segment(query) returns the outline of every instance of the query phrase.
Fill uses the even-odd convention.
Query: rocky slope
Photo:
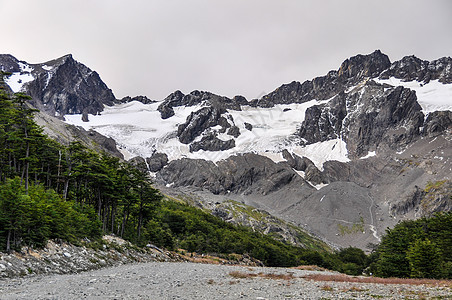
[[[28,65],[9,56],[0,56],[0,67],[13,73],[9,81],[12,87],[17,74],[30,81],[22,85],[23,90],[33,94],[38,99],[50,99],[48,95],[60,95],[65,81],[82,82],[81,90],[70,90],[81,100],[59,105],[48,100],[39,100],[46,112],[64,115],[66,122],[96,131],[115,140],[127,158],[138,157],[133,160],[152,172],[159,186],[183,192],[187,190],[199,196],[205,202],[226,203],[231,200],[263,210],[325,238],[334,244],[358,246],[369,251],[387,228],[406,218],[415,218],[451,208],[452,134],[452,58],[446,57],[429,62],[412,56],[393,62],[379,50],[370,54],[351,57],[324,76],[305,81],[286,84],[260,99],[248,100],[240,96],[229,98],[202,91],[194,91],[186,95],[177,90],[159,103],[145,97],[125,98],[106,108],[98,115],[100,103],[110,105],[114,101],[106,89],[92,89],[89,83],[97,77],[70,57],[39,65]],[[62,68],[55,78],[61,78],[61,85],[41,85],[42,93],[37,91],[40,77],[55,79],[44,72],[50,65],[56,70]],[[89,91],[97,104],[82,98]],[[78,103],[71,110],[69,103]],[[53,99],[73,99],[67,96]]]

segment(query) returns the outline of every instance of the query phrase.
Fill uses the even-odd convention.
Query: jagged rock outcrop
[[[140,96],[131,97],[129,96],[124,97],[121,99],[116,101],[116,103],[128,103],[133,101],[137,101],[142,103],[145,104],[149,104],[157,102],[153,100],[152,100],[145,96],[140,95]]]
[[[163,102],[159,105],[158,110],[161,114],[162,119],[166,119],[174,115],[173,107],[182,106],[193,106],[198,104],[205,103],[209,105],[213,105],[217,107],[221,107],[223,110],[227,108],[229,109],[240,110],[240,105],[247,105],[247,100],[242,96],[236,96],[232,99],[226,97],[213,94],[209,92],[199,91],[195,90],[189,94],[185,95],[179,90],[174,92],[165,98]]]
[[[194,142],[189,146],[190,152],[195,152],[200,150],[211,151],[222,151],[230,149],[234,147],[235,147],[235,140],[231,139],[225,141],[221,140],[213,134],[208,134],[204,136],[203,136],[201,140],[197,142]]]
[[[392,63],[388,70],[385,70],[380,76],[380,78],[385,79],[392,77],[398,78],[404,81],[411,81],[415,80],[420,82],[427,83],[433,80],[438,80],[442,83],[452,83],[452,58],[448,57],[444,57],[430,62],[425,60],[422,60],[414,56],[405,56],[400,60]]]
[[[452,111],[436,111],[428,114],[422,129],[422,136],[435,136],[447,130],[452,128]]]
[[[320,100],[325,100],[330,98],[356,84],[363,79],[367,77],[372,78],[377,76],[391,65],[389,57],[377,50],[369,55],[358,55],[345,60],[337,71],[330,71],[326,76],[318,77],[309,82],[309,80],[302,83],[294,81],[289,84],[285,84],[278,88],[273,92],[263,97],[257,101],[256,105],[262,107],[271,107],[276,104],[301,103],[315,99]]]
[[[218,125],[219,120],[222,113],[225,112],[223,109],[217,107],[211,106],[206,106],[195,112],[191,113],[184,124],[179,125],[177,134],[181,143],[188,144],[194,141],[194,139],[207,129],[214,126]]]
[[[367,153],[371,147],[378,148],[381,144],[392,149],[397,149],[411,142],[420,135],[420,130],[424,122],[424,116],[421,107],[417,101],[415,92],[402,87],[388,88],[369,80],[360,90],[347,93],[341,93],[327,103],[311,107],[306,112],[306,117],[299,130],[298,135],[309,143],[313,143],[337,138],[341,138],[347,142],[347,149],[351,157],[359,157]]]

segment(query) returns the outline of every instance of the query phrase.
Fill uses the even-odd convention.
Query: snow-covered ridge
[[[381,84],[388,84],[394,86],[402,86],[410,89],[415,91],[418,99],[418,102],[421,106],[423,110],[424,114],[436,111],[443,111],[452,110],[452,84],[443,84],[437,80],[433,80],[428,83],[413,81],[406,82],[396,78],[392,77],[388,79],[373,79],[377,82]]]
[[[283,160],[280,152],[285,149],[297,154],[308,157],[321,169],[325,161],[333,159],[341,161],[348,161],[346,146],[342,140],[332,140],[300,147],[300,139],[294,135],[298,127],[304,121],[306,108],[326,102],[313,100],[302,104],[294,104],[276,105],[271,108],[260,108],[243,106],[241,111],[230,110],[225,114],[232,116],[234,125],[240,128],[240,134],[235,140],[235,148],[223,151],[205,151],[189,152],[189,146],[180,142],[177,137],[177,131],[178,125],[184,123],[191,113],[200,109],[203,104],[189,107],[174,107],[175,115],[167,119],[161,119],[160,112],[156,110],[160,103],[145,104],[135,101],[110,107],[106,106],[104,111],[99,115],[88,115],[89,122],[82,122],[82,115],[65,115],[66,123],[80,126],[87,130],[92,129],[104,135],[115,139],[127,158],[136,156],[150,157],[154,151],[166,153],[170,161],[181,158],[202,159],[207,159],[215,162],[236,154],[252,152],[267,156],[276,162]],[[234,138],[226,133],[217,135],[219,139],[226,140]],[[245,123],[251,124],[253,128],[249,130],[245,128]]]

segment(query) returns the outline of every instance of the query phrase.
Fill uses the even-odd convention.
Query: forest
[[[248,228],[230,224],[200,209],[166,198],[153,186],[148,174],[121,160],[104,153],[98,153],[77,142],[64,146],[47,137],[33,119],[34,110],[26,103],[30,98],[24,94],[18,93],[11,95],[1,88],[0,93],[0,252],[20,251],[21,246],[44,247],[50,238],[78,244],[83,239],[100,240],[103,234],[114,234],[141,246],[151,243],[170,250],[184,249],[189,252],[212,254],[226,258],[232,254],[246,254],[261,261],[268,266],[292,266],[310,264],[354,275],[360,275],[364,272],[384,277],[417,277],[452,278],[452,213],[445,213],[429,218],[403,222],[387,232],[380,244],[368,257],[362,250],[350,247],[337,251],[315,250],[296,247],[255,232]]]

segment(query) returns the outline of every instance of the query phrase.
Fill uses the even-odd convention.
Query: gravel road
[[[58,275],[34,276],[21,278],[0,280],[0,299],[210,299],[261,299],[375,299],[384,297],[386,299],[416,299],[440,296],[444,299],[450,299],[452,289],[429,286],[420,286],[319,282],[307,280],[300,277],[316,273],[328,274],[329,272],[311,271],[281,268],[263,268],[189,263],[159,262],[132,264],[69,275]],[[269,278],[265,278],[263,274],[284,274],[293,277],[288,279]],[[260,274],[259,276],[243,278],[245,274]]]

